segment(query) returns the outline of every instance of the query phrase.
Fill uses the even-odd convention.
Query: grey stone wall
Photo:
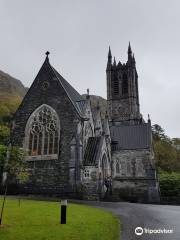
[[[152,163],[152,152],[148,149],[143,149],[141,150],[128,150],[114,151],[112,154],[113,170],[112,168],[113,174],[113,181],[112,185],[113,191],[113,198],[116,200],[124,200],[144,202],[159,202],[159,195],[158,182],[157,182],[155,169]]]
[[[70,149],[70,143],[72,139],[76,134],[77,126],[78,120],[79,122],[79,117],[76,112],[75,109],[61,85],[49,67],[45,62],[44,64],[34,81],[31,87],[24,98],[22,103],[16,113],[14,119],[13,127],[11,136],[11,140],[13,145],[17,145],[23,148],[25,136],[25,129],[27,121],[36,108],[43,104],[46,104],[50,106],[55,110],[59,117],[60,121],[60,133],[59,152],[58,159],[45,160],[29,161],[29,169],[31,176],[28,183],[24,188],[27,192],[40,193],[38,192],[49,193],[55,193],[59,194],[63,191],[63,187],[67,191],[71,191],[69,184],[69,171]]]

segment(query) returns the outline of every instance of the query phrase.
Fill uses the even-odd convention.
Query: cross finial
[[[46,58],[49,59],[49,56],[50,52],[48,51],[44,54],[46,54]]]

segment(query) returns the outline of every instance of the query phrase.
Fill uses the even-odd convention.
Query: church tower
[[[138,75],[137,75],[135,59],[131,49],[130,43],[129,42],[128,51],[128,59],[126,63],[127,64],[123,64],[119,61],[116,65],[116,60],[112,61],[112,57],[110,47],[109,48],[107,67],[106,71],[107,79],[107,91],[108,111],[109,117],[112,125],[140,124],[141,120],[141,116],[139,106],[138,80]]]
[[[112,198],[116,200],[124,200],[144,202],[159,202],[159,189],[158,182],[156,174],[153,149],[152,144],[152,138],[151,123],[149,119],[147,123],[142,119],[140,112],[138,85],[138,77],[136,69],[136,62],[129,42],[128,51],[128,60],[124,65],[120,62],[116,63],[115,57],[112,63],[112,56],[110,48],[109,49],[107,66],[106,70],[107,78],[107,92],[108,110],[110,130],[111,142],[112,175]]]

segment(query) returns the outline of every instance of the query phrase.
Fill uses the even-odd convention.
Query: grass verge
[[[7,199],[4,212],[3,225],[0,229],[0,240],[34,240],[32,239],[40,240],[90,240],[118,240],[120,231],[119,226],[119,220],[110,213],[103,210],[83,205],[73,204],[69,204],[67,208],[67,225],[60,225],[60,203],[56,202],[35,201],[29,200],[21,200],[20,207],[17,199]],[[2,204],[2,200],[0,197],[0,207]]]

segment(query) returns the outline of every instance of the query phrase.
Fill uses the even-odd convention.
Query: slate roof
[[[149,123],[144,123],[139,125],[119,126],[111,126],[110,128],[112,143],[112,149],[115,150],[128,150],[143,149],[150,148],[151,146],[151,127]]]
[[[85,117],[84,115],[86,107],[86,102],[78,92],[63,78],[50,64],[49,62],[49,64],[55,75],[58,79],[62,86],[66,92],[69,98],[73,104],[75,108],[80,116],[81,117]]]
[[[84,160],[84,165],[89,165],[87,166],[94,165],[96,164],[96,160],[98,159],[99,154],[101,150],[101,146],[102,140],[101,142],[102,137],[91,137],[88,139],[87,146],[85,151]]]

